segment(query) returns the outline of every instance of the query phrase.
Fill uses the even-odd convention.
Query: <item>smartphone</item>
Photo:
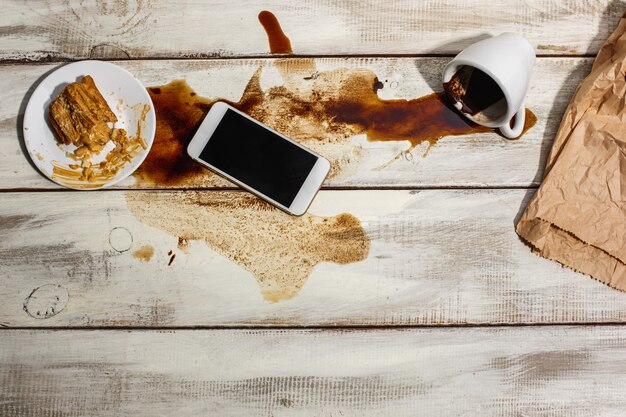
[[[288,213],[298,216],[305,213],[329,172],[330,164],[328,160],[253,119],[244,113],[223,102],[215,102],[187,147],[187,152],[193,160]]]

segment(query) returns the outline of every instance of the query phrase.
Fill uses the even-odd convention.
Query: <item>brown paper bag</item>
[[[598,53],[591,72],[579,86],[565,113],[549,156],[542,184],[524,212],[516,227],[517,232],[541,256],[558,262],[577,271],[582,272],[615,288],[626,291],[626,32],[626,13],[621,20],[618,27]]]

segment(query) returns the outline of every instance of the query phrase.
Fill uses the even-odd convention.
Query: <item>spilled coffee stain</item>
[[[151,152],[135,174],[140,184],[150,186],[205,187],[228,184],[223,179],[194,163],[186,156],[186,147],[214,102],[223,101],[324,156],[332,163],[329,178],[346,171],[360,158],[360,147],[348,145],[356,135],[365,135],[369,141],[407,141],[409,151],[426,142],[429,150],[442,137],[488,132],[493,130],[471,123],[456,111],[440,92],[410,100],[381,100],[377,93],[384,85],[371,70],[342,68],[318,72],[314,59],[277,59],[274,64],[282,78],[282,84],[262,90],[260,80],[264,67],[258,68],[248,82],[238,102],[219,98],[211,99],[201,97],[183,80],[175,80],[166,85],[148,88],[157,115],[157,128]],[[187,249],[187,241],[202,240],[210,247],[254,275],[265,299],[275,302],[292,298],[303,286],[315,266],[322,261],[344,264],[367,259],[370,241],[357,218],[351,214],[323,217],[307,214],[301,217],[292,217],[251,195],[241,192],[217,192],[203,193],[192,191],[173,193],[125,193],[129,210],[141,221],[180,238],[178,247]],[[274,15],[263,11],[258,18],[267,31],[271,53],[291,53],[291,46]],[[536,118],[528,109],[525,131],[534,125]]]
[[[331,162],[330,179],[359,159],[359,148],[345,146],[356,135],[366,134],[368,141],[407,141],[410,145],[405,154],[424,142],[428,144],[427,152],[437,141],[446,136],[467,135],[494,131],[495,130],[474,124],[459,113],[442,93],[435,93],[416,99],[381,100],[377,92],[385,86],[371,70],[342,68],[326,71],[317,71],[314,59],[277,59],[275,65],[283,80],[283,84],[263,90],[260,83],[263,66],[259,67],[248,82],[238,103],[222,98],[209,99],[201,97],[183,80],[175,80],[166,85],[147,88],[156,111],[157,127],[152,149],[147,158],[134,175],[143,184],[150,186],[201,186],[206,187],[227,184],[224,180],[193,162],[186,154],[186,147],[214,102],[224,101],[272,128],[323,155]],[[263,10],[257,17],[267,33],[271,53],[292,53],[291,45],[274,14]],[[537,119],[527,108],[524,133],[533,126]]]
[[[285,35],[276,16],[272,13],[268,11],[261,11],[258,16],[258,19],[265,31],[267,36],[271,54],[290,54],[293,52],[289,38]]]
[[[209,172],[189,158],[186,153],[186,147],[191,140],[196,130],[210,108],[213,102],[197,96],[185,81],[179,80],[162,87],[155,87],[147,88],[153,102],[156,115],[156,131],[152,147],[146,159],[133,175],[142,182],[154,185],[178,185],[187,183],[195,177],[201,177]]]
[[[154,254],[154,248],[150,245],[145,245],[138,249],[132,253],[133,257],[144,262],[149,262],[152,258]]]
[[[331,177],[339,173],[358,156],[358,149],[346,149],[346,145],[353,136],[365,134],[369,141],[407,141],[410,145],[405,153],[426,142],[430,148],[443,137],[491,132],[495,130],[471,122],[454,109],[443,93],[435,93],[415,99],[382,100],[377,93],[382,84],[371,70],[342,68],[320,72],[310,72],[310,63],[305,61],[278,62],[285,84],[263,90],[260,85],[261,67],[254,73],[238,102],[222,99],[211,100],[198,96],[184,80],[177,80],[163,86],[148,88],[155,107],[157,118],[157,129],[152,149],[146,160],[134,175],[146,184],[175,186],[197,184],[208,186],[223,184],[222,180],[192,161],[186,154],[186,147],[212,104],[217,101],[224,101],[274,129],[325,156],[331,161]],[[537,117],[527,108],[524,133],[536,123]]]
[[[322,262],[345,264],[361,261],[368,257],[370,242],[357,217],[345,213],[330,217],[324,217],[306,214],[301,217],[290,216],[257,198],[245,192],[205,192],[187,191],[172,193],[149,192],[141,193],[126,192],[125,196],[128,209],[142,222],[176,236],[185,235],[186,239],[203,240],[210,248],[234,262],[254,275],[266,300],[274,302],[290,299],[298,293],[316,265]]]

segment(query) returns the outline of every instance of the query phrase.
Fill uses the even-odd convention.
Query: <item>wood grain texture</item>
[[[0,32],[0,176],[0,254],[0,416],[16,417],[257,415],[262,416],[622,416],[626,405],[626,327],[617,324],[626,321],[626,295],[536,256],[516,236],[512,225],[534,190],[417,190],[432,187],[524,187],[537,185],[560,118],[576,86],[589,71],[593,56],[614,28],[626,5],[622,1],[536,0],[520,2],[448,0],[257,2],[135,0],[86,2],[9,0],[2,2],[3,18]],[[298,220],[253,209],[228,213],[244,193],[219,191],[143,191],[155,185],[130,179],[118,186],[122,191],[84,193],[32,191],[57,187],[39,175],[28,161],[20,131],[26,102],[39,81],[58,65],[44,62],[83,59],[117,60],[148,86],[185,78],[200,95],[238,100],[252,74],[263,65],[261,85],[264,90],[282,83],[277,59],[269,57],[268,41],[256,17],[263,8],[275,12],[297,56],[280,65],[297,67],[313,56],[337,56],[314,59],[319,72],[341,67],[371,70],[385,85],[378,93],[381,99],[411,99],[441,90],[440,75],[448,56],[491,34],[512,31],[525,35],[540,53],[527,102],[540,120],[521,140],[512,143],[492,134],[442,139],[423,159],[424,146],[404,155],[407,142],[372,143],[361,136],[324,147],[343,167],[324,186],[358,189],[351,191],[321,191],[311,208],[312,216]],[[292,271],[305,283],[282,302],[265,301],[258,272],[268,270],[280,278],[293,280]],[[162,330],[170,327],[371,326],[460,326],[455,328],[280,330],[210,329]],[[209,175],[181,185],[185,188],[231,187]],[[305,221],[304,233],[292,235],[275,226]],[[561,324],[557,326],[490,327],[499,324]],[[373,58],[367,56],[424,55],[428,58]],[[366,190],[370,188],[405,187],[414,191]],[[325,251],[335,256],[311,256],[329,241]],[[239,234],[254,245],[243,245],[231,236]]]
[[[257,19],[258,13],[265,9],[275,12],[292,44],[295,54],[316,55],[426,54],[454,54],[475,41],[489,35],[509,31],[518,32],[527,37],[540,53],[564,55],[579,54],[595,54],[613,29],[624,11],[624,3],[615,0],[583,1],[536,0],[521,2],[488,2],[440,0],[419,1],[403,0],[390,2],[320,1],[303,4],[279,1],[211,2],[153,0],[84,2],[72,1],[32,1],[11,0],[3,2],[3,22],[0,40],[0,60],[48,60],[96,58],[115,59],[227,57],[264,55],[270,53],[266,37]]]
[[[407,141],[391,142],[368,142],[362,134],[347,140],[322,142],[316,150],[342,166],[337,174],[327,180],[326,186],[339,187],[385,186],[404,187],[493,186],[522,186],[537,185],[541,178],[544,164],[562,115],[577,85],[589,71],[592,60],[587,58],[546,58],[538,60],[526,104],[538,116],[538,123],[517,141],[509,141],[494,133],[443,138],[423,157],[426,148],[425,144],[393,161],[411,145]],[[264,90],[283,82],[276,68],[276,59],[255,60],[143,61],[117,62],[134,73],[145,85],[161,85],[175,79],[184,78],[200,95],[211,98],[221,97],[237,101],[254,72],[262,65],[261,86]],[[20,144],[23,113],[30,93],[45,74],[55,69],[55,65],[0,65],[0,139],[4,145],[0,149],[0,189],[59,188],[43,177],[32,167]],[[319,71],[341,68],[362,68],[373,72],[385,85],[377,94],[384,100],[417,98],[441,90],[440,75],[449,58],[371,58],[337,59],[332,58],[315,60]],[[186,183],[184,187],[233,186],[206,171],[206,175]],[[124,188],[156,187],[130,178],[118,186]],[[292,68],[305,61],[295,59],[287,62]]]
[[[87,331],[26,331],[4,330],[0,339],[0,415],[13,417],[118,416],[187,416],[208,415],[231,416],[499,416],[550,416],[554,417],[621,416],[626,405],[626,328],[610,327],[542,327],[520,328],[335,331],[196,330],[163,332]]]
[[[322,262],[315,266],[300,292],[290,299],[275,303],[264,300],[255,277],[239,260],[252,259],[252,266],[289,255],[297,259],[314,259],[307,255],[317,241],[313,232],[281,256],[270,242],[290,238],[276,230],[260,226],[255,233],[232,225],[231,216],[246,225],[265,221],[261,212],[210,215],[212,224],[197,220],[213,210],[209,201],[229,200],[246,193],[145,191],[84,193],[67,192],[23,193],[2,193],[0,199],[0,326],[161,326],[335,326],[444,325],[455,324],[624,322],[626,318],[625,294],[532,254],[514,233],[514,219],[533,191],[520,190],[320,191],[309,212],[318,216],[336,216],[343,212],[356,216],[370,241],[366,259],[344,263]],[[37,309],[24,307],[33,290],[52,284],[43,294],[58,294],[60,298]],[[250,241],[266,242],[251,249],[225,237],[232,227]],[[341,251],[356,235],[327,232],[336,238],[336,250]],[[206,239],[191,240],[181,248],[178,238],[191,228]],[[155,251],[148,261],[132,253],[148,245]],[[142,196],[143,205],[133,202],[133,212],[129,212],[129,196]],[[275,276],[290,279],[279,265]],[[195,224],[215,226],[196,231]],[[155,216],[145,224],[146,216],[150,209]],[[205,201],[194,208],[189,201]]]

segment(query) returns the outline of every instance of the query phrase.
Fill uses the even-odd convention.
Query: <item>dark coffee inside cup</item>
[[[498,84],[489,75],[477,68],[470,66],[461,66],[458,71],[454,74],[450,81],[444,84],[444,90],[455,106],[458,110],[471,116],[474,120],[484,123],[494,122],[506,115],[507,105],[505,96]]]

